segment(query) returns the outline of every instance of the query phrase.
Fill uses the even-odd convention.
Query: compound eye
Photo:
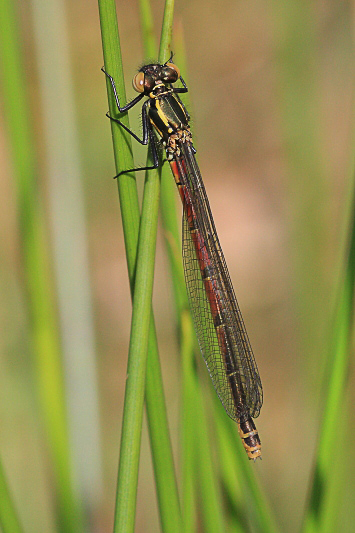
[[[167,63],[162,66],[162,77],[163,81],[170,83],[174,83],[179,79],[180,75],[180,71],[178,67],[172,63]]]
[[[134,77],[132,81],[133,89],[139,93],[143,93],[145,89],[144,84],[145,79],[145,75],[144,72],[138,72]]]

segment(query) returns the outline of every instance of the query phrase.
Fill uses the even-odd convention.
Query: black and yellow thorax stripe
[[[157,94],[152,94],[148,104],[148,114],[150,121],[163,141],[167,141],[170,135],[177,132],[178,130],[188,126],[188,119],[184,107],[176,96],[170,91],[170,90],[166,90]]]

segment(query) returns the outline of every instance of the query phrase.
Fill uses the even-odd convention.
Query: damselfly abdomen
[[[262,387],[260,377],[217,234],[210,207],[196,158],[189,125],[190,118],[178,94],[189,91],[176,65],[172,64],[172,57],[164,64],[151,64],[143,66],[133,79],[133,88],[141,94],[121,108],[113,78],[104,71],[110,80],[119,112],[128,111],[144,97],[148,97],[142,108],[143,138],[139,138],[117,118],[108,117],[120,125],[142,144],[150,144],[153,160],[153,166],[124,170],[118,175],[135,170],[143,170],[159,167],[159,160],[154,135],[154,130],[162,142],[179,191],[183,206],[183,262],[188,295],[199,345],[217,393],[228,415],[238,423],[239,432],[245,449],[250,459],[261,457],[261,445],[258,432],[253,421],[259,414],[263,398]],[[183,87],[174,87],[179,78]]]

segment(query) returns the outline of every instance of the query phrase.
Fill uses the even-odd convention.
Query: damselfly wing
[[[228,415],[238,423],[239,432],[245,449],[250,459],[261,457],[261,442],[253,420],[259,415],[263,399],[262,386],[256,363],[219,240],[205,189],[196,159],[189,123],[190,118],[178,94],[189,91],[177,67],[171,58],[164,64],[155,63],[143,66],[133,79],[133,86],[140,94],[133,100],[121,108],[114,81],[104,70],[111,82],[119,112],[128,111],[144,97],[149,97],[142,107],[143,138],[141,139],[116,118],[109,117],[132,135],[141,144],[150,145],[153,158],[153,166],[124,170],[118,175],[135,170],[144,170],[159,167],[159,159],[154,138],[155,133],[162,143],[181,197],[183,208],[183,262],[188,295],[199,345],[216,391]],[[183,87],[173,86],[179,78]]]

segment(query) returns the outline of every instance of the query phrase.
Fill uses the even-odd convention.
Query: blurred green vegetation
[[[251,465],[239,457],[238,440],[222,408],[209,399],[209,376],[198,358],[197,365],[203,405],[196,405],[196,412],[209,415],[198,424],[191,418],[181,427],[180,411],[189,408],[196,383],[185,379],[196,368],[188,357],[195,347],[183,308],[183,296],[176,308],[172,299],[179,291],[170,281],[163,236],[171,243],[170,261],[181,253],[165,226],[158,234],[153,302],[171,439],[179,486],[183,493],[186,531],[197,520],[204,531],[205,489],[211,482],[228,531],[272,531],[272,513],[281,531],[335,531],[351,531],[354,520],[354,461],[350,446],[355,433],[351,391],[354,379],[348,357],[353,353],[351,341],[353,282],[353,255],[347,260],[352,233],[354,111],[353,31],[350,2],[305,5],[296,1],[246,3],[223,0],[217,3],[178,1],[175,7],[175,62],[188,71],[193,131],[197,140],[198,155],[217,228],[257,360],[265,392],[265,403],[257,423],[263,446],[263,461]],[[58,280],[55,273],[53,220],[47,152],[57,153],[59,169],[66,146],[50,146],[43,101],[47,90],[41,77],[32,2],[13,2],[15,22],[10,24],[3,0],[0,9],[2,31],[0,57],[0,182],[3,205],[0,216],[1,357],[0,362],[0,456],[14,503],[25,532],[58,531],[58,516],[63,531],[79,530],[76,504],[84,508],[88,531],[112,531],[118,458],[130,330],[131,306],[123,236],[119,215],[109,122],[105,117],[107,104],[97,3],[80,0],[60,4],[68,27],[62,45],[69,51],[68,80],[57,90],[74,101],[82,186],[93,309],[99,400],[103,490],[84,495],[68,417],[68,396],[76,393],[63,362],[63,330],[58,328]],[[139,10],[145,7],[127,0],[116,3],[128,100],[134,96],[130,80],[145,58]],[[147,424],[143,421],[136,531],[159,531],[159,517]],[[36,333],[33,298],[46,303],[39,315],[49,334],[45,339]],[[152,0],[152,18],[156,34],[160,34],[164,3]],[[200,458],[192,455],[191,427],[196,440],[213,442],[211,451],[202,447]],[[201,488],[197,484],[201,463],[213,465]],[[18,58],[14,60],[7,49],[14,29]],[[143,165],[147,151],[133,147],[136,162]],[[139,132],[139,111],[130,113],[131,128]],[[187,66],[179,39],[181,26],[184,30]],[[43,364],[57,365],[50,382]],[[182,336],[181,353],[176,338],[176,316]],[[66,125],[59,117],[57,126],[65,135]],[[144,177],[137,175],[139,196]],[[144,46],[148,56],[154,54],[153,47]],[[39,238],[30,232],[39,227]],[[151,31],[143,26],[147,40]],[[193,516],[195,502],[200,510]],[[90,396],[90,386],[82,394]]]

